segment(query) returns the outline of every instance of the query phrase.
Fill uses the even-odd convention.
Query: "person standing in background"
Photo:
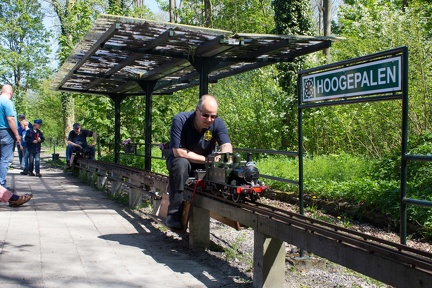
[[[41,177],[40,170],[40,162],[41,144],[45,139],[42,131],[39,130],[42,124],[42,120],[39,119],[34,120],[32,129],[28,129],[25,136],[25,140],[27,144],[28,156],[29,156],[28,161],[28,176],[34,176]],[[33,168],[34,170],[36,174],[33,173]]]
[[[19,114],[18,117],[18,128],[17,126],[19,137],[20,137],[19,142],[18,146],[17,144],[17,149],[18,153],[19,161],[21,169],[25,169],[24,168],[22,164],[23,157],[25,153],[25,152],[22,146],[23,139],[22,136],[23,130],[22,126],[22,122],[26,120],[24,114]]]
[[[13,96],[13,89],[11,85],[7,84],[2,87],[0,98],[0,185],[10,191],[13,191],[13,189],[7,187],[6,180],[7,173],[11,162],[13,158],[13,152],[14,146],[19,140],[19,136],[17,128],[17,116],[14,104],[11,100]]]
[[[21,165],[23,167],[23,171],[19,173],[22,175],[27,175],[28,173],[28,163],[29,153],[27,148],[27,144],[25,141],[25,136],[28,130],[30,130],[29,126],[29,122],[26,120],[24,120],[20,123],[22,128],[21,141],[21,147],[23,154]]]

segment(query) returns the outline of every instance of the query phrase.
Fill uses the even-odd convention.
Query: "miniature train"
[[[231,199],[236,202],[244,202],[248,198],[253,202],[259,199],[260,195],[265,192],[268,188],[263,181],[259,181],[259,171],[255,164],[252,160],[249,152],[246,161],[242,160],[239,153],[215,153],[208,156],[205,165],[205,170],[195,170],[195,179],[201,180],[203,190],[208,191],[214,194],[222,196],[227,199]]]
[[[83,149],[76,151],[71,154],[71,158],[69,163],[67,163],[67,164],[69,168],[73,165],[75,165],[77,164],[77,160],[80,158],[90,159],[93,160],[92,154],[91,153],[91,149],[89,146],[85,146]]]

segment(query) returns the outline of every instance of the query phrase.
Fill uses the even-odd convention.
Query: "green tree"
[[[273,12],[271,4],[271,0],[259,0],[243,1],[221,0],[213,3],[212,22],[212,28],[224,29],[238,33],[271,33],[274,27]]]
[[[279,98],[284,97],[280,87],[273,77],[277,71],[276,66],[269,66],[260,69],[230,77],[229,79],[224,79],[217,85],[212,86],[212,90],[217,96],[220,103],[220,116],[227,122],[231,140],[235,147],[266,149],[280,149],[280,136],[282,124],[281,110],[276,107],[273,103],[283,101]]]
[[[49,65],[50,44],[49,43],[50,33],[43,28],[43,14],[39,3],[35,1],[25,0],[4,0],[0,2],[0,80],[2,84],[10,84],[14,86],[15,94],[15,101],[17,110],[24,113],[28,110],[27,91],[36,90],[40,87],[41,81],[49,76],[51,72]]]
[[[48,89],[50,85],[49,79],[43,81],[39,90],[30,92],[27,100],[31,103],[26,114],[28,120],[32,121],[35,119],[42,119],[43,123],[42,130],[47,141],[46,146],[48,143],[55,144],[62,144],[63,138],[63,126],[61,121],[58,120],[62,119],[60,96],[59,98],[59,93]]]
[[[61,64],[68,58],[73,48],[89,29],[91,24],[97,16],[101,10],[100,4],[102,4],[100,0],[85,1],[83,0],[68,0],[64,1],[54,0],[49,0],[58,18],[60,25],[59,48],[60,46],[59,59]],[[61,92],[61,103],[64,137],[64,143],[66,144],[67,139],[66,139],[72,125],[75,120],[74,111],[74,97],[69,93]]]
[[[215,0],[211,1],[207,0],[189,0],[181,1],[178,7],[171,7],[167,1],[157,0],[162,10],[168,12],[172,9],[175,8],[174,13],[175,22],[183,24],[208,27],[211,28],[228,30],[237,33],[270,33],[274,26],[273,15],[273,10],[271,6],[271,0],[253,0],[247,1],[225,0]]]
[[[383,5],[382,1],[368,0],[370,1],[350,1],[354,4],[340,6],[338,33],[342,36],[346,36],[347,40],[335,44],[332,49],[334,61],[343,60],[402,46],[408,46],[409,52],[409,124],[410,134],[419,135],[431,130],[431,105],[430,92],[432,88],[432,81],[430,77],[432,69],[432,64],[429,59],[432,49],[429,26],[428,17],[432,4],[413,4],[404,11],[397,5],[389,1]],[[379,157],[390,151],[399,151],[395,148],[400,147],[400,124],[401,112],[400,103],[390,103],[364,104],[359,106],[335,107],[331,116],[324,111],[321,119],[339,119],[337,123],[326,125],[327,129],[333,132],[332,137],[341,140],[340,143],[348,143],[347,137],[361,146],[356,148],[356,152]],[[328,139],[328,135],[316,133],[313,138],[323,140]],[[382,130],[381,125],[385,125],[386,129]],[[333,146],[331,150],[340,149]],[[323,123],[323,121],[316,120],[316,122]]]
[[[297,90],[297,72],[302,69],[305,62],[305,57],[298,57],[291,63],[282,63],[277,65],[279,72],[279,82],[287,98],[280,98],[281,102],[276,103],[275,107],[279,107],[283,113],[283,128],[281,137],[281,149],[297,150],[297,138],[296,134],[297,128],[297,105],[298,101]],[[272,3],[275,13],[275,34],[298,35],[311,35],[312,25],[310,6],[309,1],[301,0],[274,0]]]
[[[126,9],[126,4],[124,0],[108,0],[108,6],[107,13],[115,15],[123,15]]]

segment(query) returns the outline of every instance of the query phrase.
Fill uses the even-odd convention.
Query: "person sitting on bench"
[[[78,123],[73,123],[73,130],[71,130],[68,136],[68,144],[66,148],[66,162],[69,168],[73,164],[70,161],[72,154],[78,152],[83,152],[87,147],[89,150],[91,160],[95,158],[95,146],[97,142],[97,137],[95,132],[85,129],[81,129],[81,125]],[[88,146],[86,139],[88,137],[93,137],[93,143]]]

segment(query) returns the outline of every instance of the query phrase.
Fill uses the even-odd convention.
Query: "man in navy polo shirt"
[[[194,111],[186,112],[182,112],[174,116],[171,127],[170,138],[170,153],[167,159],[167,168],[169,172],[169,197],[168,216],[166,222],[166,226],[173,229],[182,229],[181,219],[184,187],[187,180],[194,170],[201,169],[205,169],[205,165],[206,157],[213,152],[217,143],[221,152],[228,152],[232,153],[232,146],[225,123],[222,119],[218,117],[218,103],[215,97],[210,95],[204,95],[200,99]]]

